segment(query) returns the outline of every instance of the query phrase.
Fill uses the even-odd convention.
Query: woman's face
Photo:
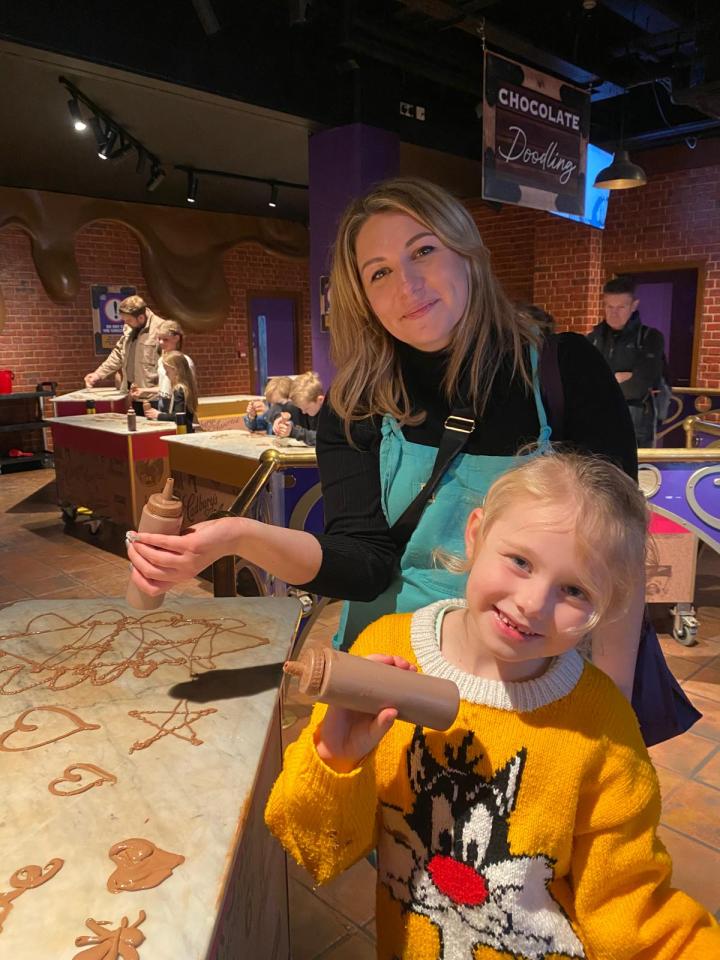
[[[395,338],[419,350],[429,352],[442,349],[449,344],[453,330],[460,320],[467,305],[469,289],[469,274],[467,261],[442,243],[435,234],[407,214],[388,212],[371,215],[359,230],[356,242],[356,257],[363,287],[371,307],[382,326]]]

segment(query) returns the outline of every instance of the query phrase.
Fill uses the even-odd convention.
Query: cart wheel
[[[69,524],[72,524],[76,521],[77,511],[75,507],[67,507],[65,506],[61,508],[63,521]]]
[[[681,644],[689,647],[697,644],[697,621],[693,616],[686,620],[694,622],[688,622],[683,618],[681,625],[673,628],[673,637]]]
[[[90,534],[93,535],[97,535],[99,532],[102,524],[101,520],[94,519],[90,521],[88,525]]]

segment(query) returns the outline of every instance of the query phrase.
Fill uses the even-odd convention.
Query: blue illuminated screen
[[[599,229],[604,228],[610,190],[600,189],[593,186],[594,180],[598,173],[612,162],[613,155],[592,144],[588,144],[586,166],[586,181],[584,214],[581,216],[553,211],[557,215],[581,222]]]

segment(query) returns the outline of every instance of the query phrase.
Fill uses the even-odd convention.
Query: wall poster
[[[108,356],[123,331],[123,322],[120,318],[118,307],[120,302],[127,297],[136,294],[136,287],[126,286],[92,285],[91,290],[91,304],[92,308],[95,354],[99,356]]]
[[[587,144],[589,136],[590,98],[588,93],[557,78],[486,51],[483,102],[483,199],[582,216],[584,210]]]

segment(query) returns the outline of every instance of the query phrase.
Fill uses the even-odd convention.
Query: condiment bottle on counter
[[[419,725],[439,730],[447,730],[456,718],[460,701],[459,689],[453,681],[414,672],[328,648],[313,648],[303,652],[298,661],[289,661],[284,664],[284,672],[299,678],[299,691],[311,698],[329,704],[374,715],[384,708],[393,707],[398,710],[398,718]]]
[[[137,533],[149,532],[176,536],[182,527],[183,517],[182,501],[173,495],[174,479],[169,478],[162,493],[151,494],[143,509]],[[154,610],[164,603],[164,594],[152,597],[140,590],[134,582],[135,571],[132,572],[125,599],[130,606],[143,610]]]
[[[185,413],[178,413],[175,415],[176,425],[176,430],[177,434],[185,434],[188,432],[187,427],[187,421]]]
[[[132,408],[127,409],[127,427],[128,431],[133,432],[137,431],[137,418],[135,410]]]
[[[97,414],[95,400],[91,398],[92,399],[87,399],[85,404],[86,408],[86,414],[91,415]]]

